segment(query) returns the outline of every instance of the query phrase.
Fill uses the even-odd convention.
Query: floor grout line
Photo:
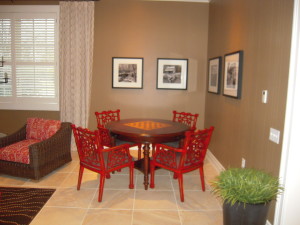
[[[170,202],[168,203],[170,208],[165,207],[161,209],[153,208],[149,205],[144,208],[140,201],[145,201],[140,197],[144,195],[141,191],[145,191],[143,187],[145,187],[139,183],[143,183],[143,174],[137,173],[136,169],[134,173],[134,181],[133,200],[131,200],[132,196],[132,192],[131,191],[129,202],[132,206],[125,208],[112,208],[111,206],[116,207],[115,202],[104,202],[103,206],[110,206],[108,207],[99,208],[98,206],[92,203],[97,199],[99,184],[96,188],[95,182],[94,179],[99,179],[99,176],[89,176],[85,182],[86,187],[81,187],[81,190],[88,190],[90,201],[86,201],[86,206],[82,207],[60,206],[43,206],[46,208],[57,208],[58,210],[63,209],[82,209],[82,216],[77,222],[82,225],[86,223],[90,218],[91,216],[88,215],[90,210],[109,211],[128,211],[128,224],[134,225],[139,220],[139,216],[153,212],[153,215],[160,215],[168,221],[169,216],[172,215],[170,218],[174,219],[177,211],[178,219],[176,224],[184,225],[188,216],[193,215],[188,213],[200,213],[200,215],[207,213],[213,214],[217,213],[219,216],[222,211],[220,204],[214,205],[208,209],[201,209],[196,205],[191,207],[191,209],[184,209],[180,204],[180,198],[175,197],[179,195],[179,190],[176,185],[177,180],[173,180],[173,173],[164,174],[166,171],[162,171],[163,174],[155,174],[155,178],[158,178],[161,183],[158,185],[159,189],[148,189],[146,194],[151,197],[151,192],[156,195],[155,193],[162,192],[156,196],[168,196],[165,201],[170,201],[169,199],[174,198],[174,203],[171,199],[173,205],[170,205]],[[52,181],[50,175],[49,180],[47,180],[41,186],[38,182],[34,183],[29,179],[17,181],[18,179],[8,177],[8,179],[2,181],[2,175],[0,175],[0,185],[23,187],[42,188],[70,189],[76,189],[77,183],[73,181],[78,180],[71,176],[78,177],[77,166],[71,165],[71,167],[63,168],[69,171],[67,172],[61,171],[57,171],[56,174],[60,174]],[[111,180],[117,179],[111,183],[110,182],[111,187],[104,187],[104,197],[106,190],[115,191],[126,191],[130,189],[126,188],[119,188],[115,185],[120,182],[123,183],[124,179],[122,178],[130,175],[125,170],[123,174],[113,174]],[[192,174],[190,175],[186,174],[184,176],[190,189],[184,189],[185,193],[189,191],[191,196],[200,191],[202,192],[201,187],[198,191],[192,188],[196,188],[194,180],[200,175]],[[59,181],[57,186],[52,186],[56,178],[63,178],[62,182]],[[209,182],[205,178],[206,190],[208,193],[210,189]],[[71,196],[72,201],[77,201],[76,196]],[[59,203],[61,196],[57,195],[59,201],[54,204],[62,204]],[[213,171],[208,174],[210,179],[213,175]],[[160,199],[158,198],[153,198],[159,203]],[[42,217],[45,215],[40,215],[42,209],[38,215]],[[54,196],[53,194],[49,200],[51,200]],[[173,212],[164,214],[163,212]],[[66,189],[65,193],[69,193]],[[136,199],[138,195],[140,199]],[[135,216],[136,212],[140,212]],[[87,174],[94,174],[92,173],[84,173]],[[65,186],[62,186],[65,181]],[[95,186],[94,188],[88,186]],[[129,199],[123,198],[127,201]],[[188,179],[192,179],[189,182]],[[82,206],[79,203],[78,206]]]

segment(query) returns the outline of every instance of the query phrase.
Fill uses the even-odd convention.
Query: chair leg
[[[150,163],[150,188],[155,188],[154,175],[155,177],[155,167],[153,163],[151,161]]]
[[[80,165],[78,178],[77,189],[78,190],[80,190],[81,183],[84,169],[84,167]]]
[[[179,186],[180,196],[181,202],[184,202],[184,198],[183,183],[183,175],[184,174],[180,173],[178,175],[178,180]]]
[[[104,174],[100,174],[100,180],[99,189],[98,202],[101,202],[102,200],[104,186],[105,180],[106,175]]]
[[[205,184],[204,175],[203,166],[201,166],[200,168],[199,166],[200,178],[203,192],[204,190],[205,192]]]
[[[129,180],[130,178],[129,189],[133,189],[134,187],[134,163],[133,161],[129,168],[130,170],[130,177]]]
[[[155,153],[155,145],[156,144],[152,143],[152,157]]]
[[[138,160],[142,159],[141,158],[141,154],[142,150],[141,145],[140,143],[138,146]]]
[[[173,177],[173,179],[177,179],[178,177],[177,173],[174,172]]]

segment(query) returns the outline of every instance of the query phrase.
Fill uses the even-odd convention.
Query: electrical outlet
[[[241,163],[241,168],[245,168],[246,166],[246,161],[243,157]]]
[[[280,131],[273,128],[270,128],[269,140],[277,144],[279,144],[280,140]]]

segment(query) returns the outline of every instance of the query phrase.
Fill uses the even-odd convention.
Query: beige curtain
[[[78,126],[87,127],[90,104],[91,82],[92,75],[93,55],[94,29],[94,2],[72,1],[60,1],[60,62],[60,112],[61,120],[73,123]]]

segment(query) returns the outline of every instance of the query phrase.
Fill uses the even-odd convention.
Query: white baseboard
[[[210,162],[219,173],[222,171],[226,170],[225,169],[223,166],[212,153],[208,148],[206,155],[206,158],[209,162],[210,160]]]

